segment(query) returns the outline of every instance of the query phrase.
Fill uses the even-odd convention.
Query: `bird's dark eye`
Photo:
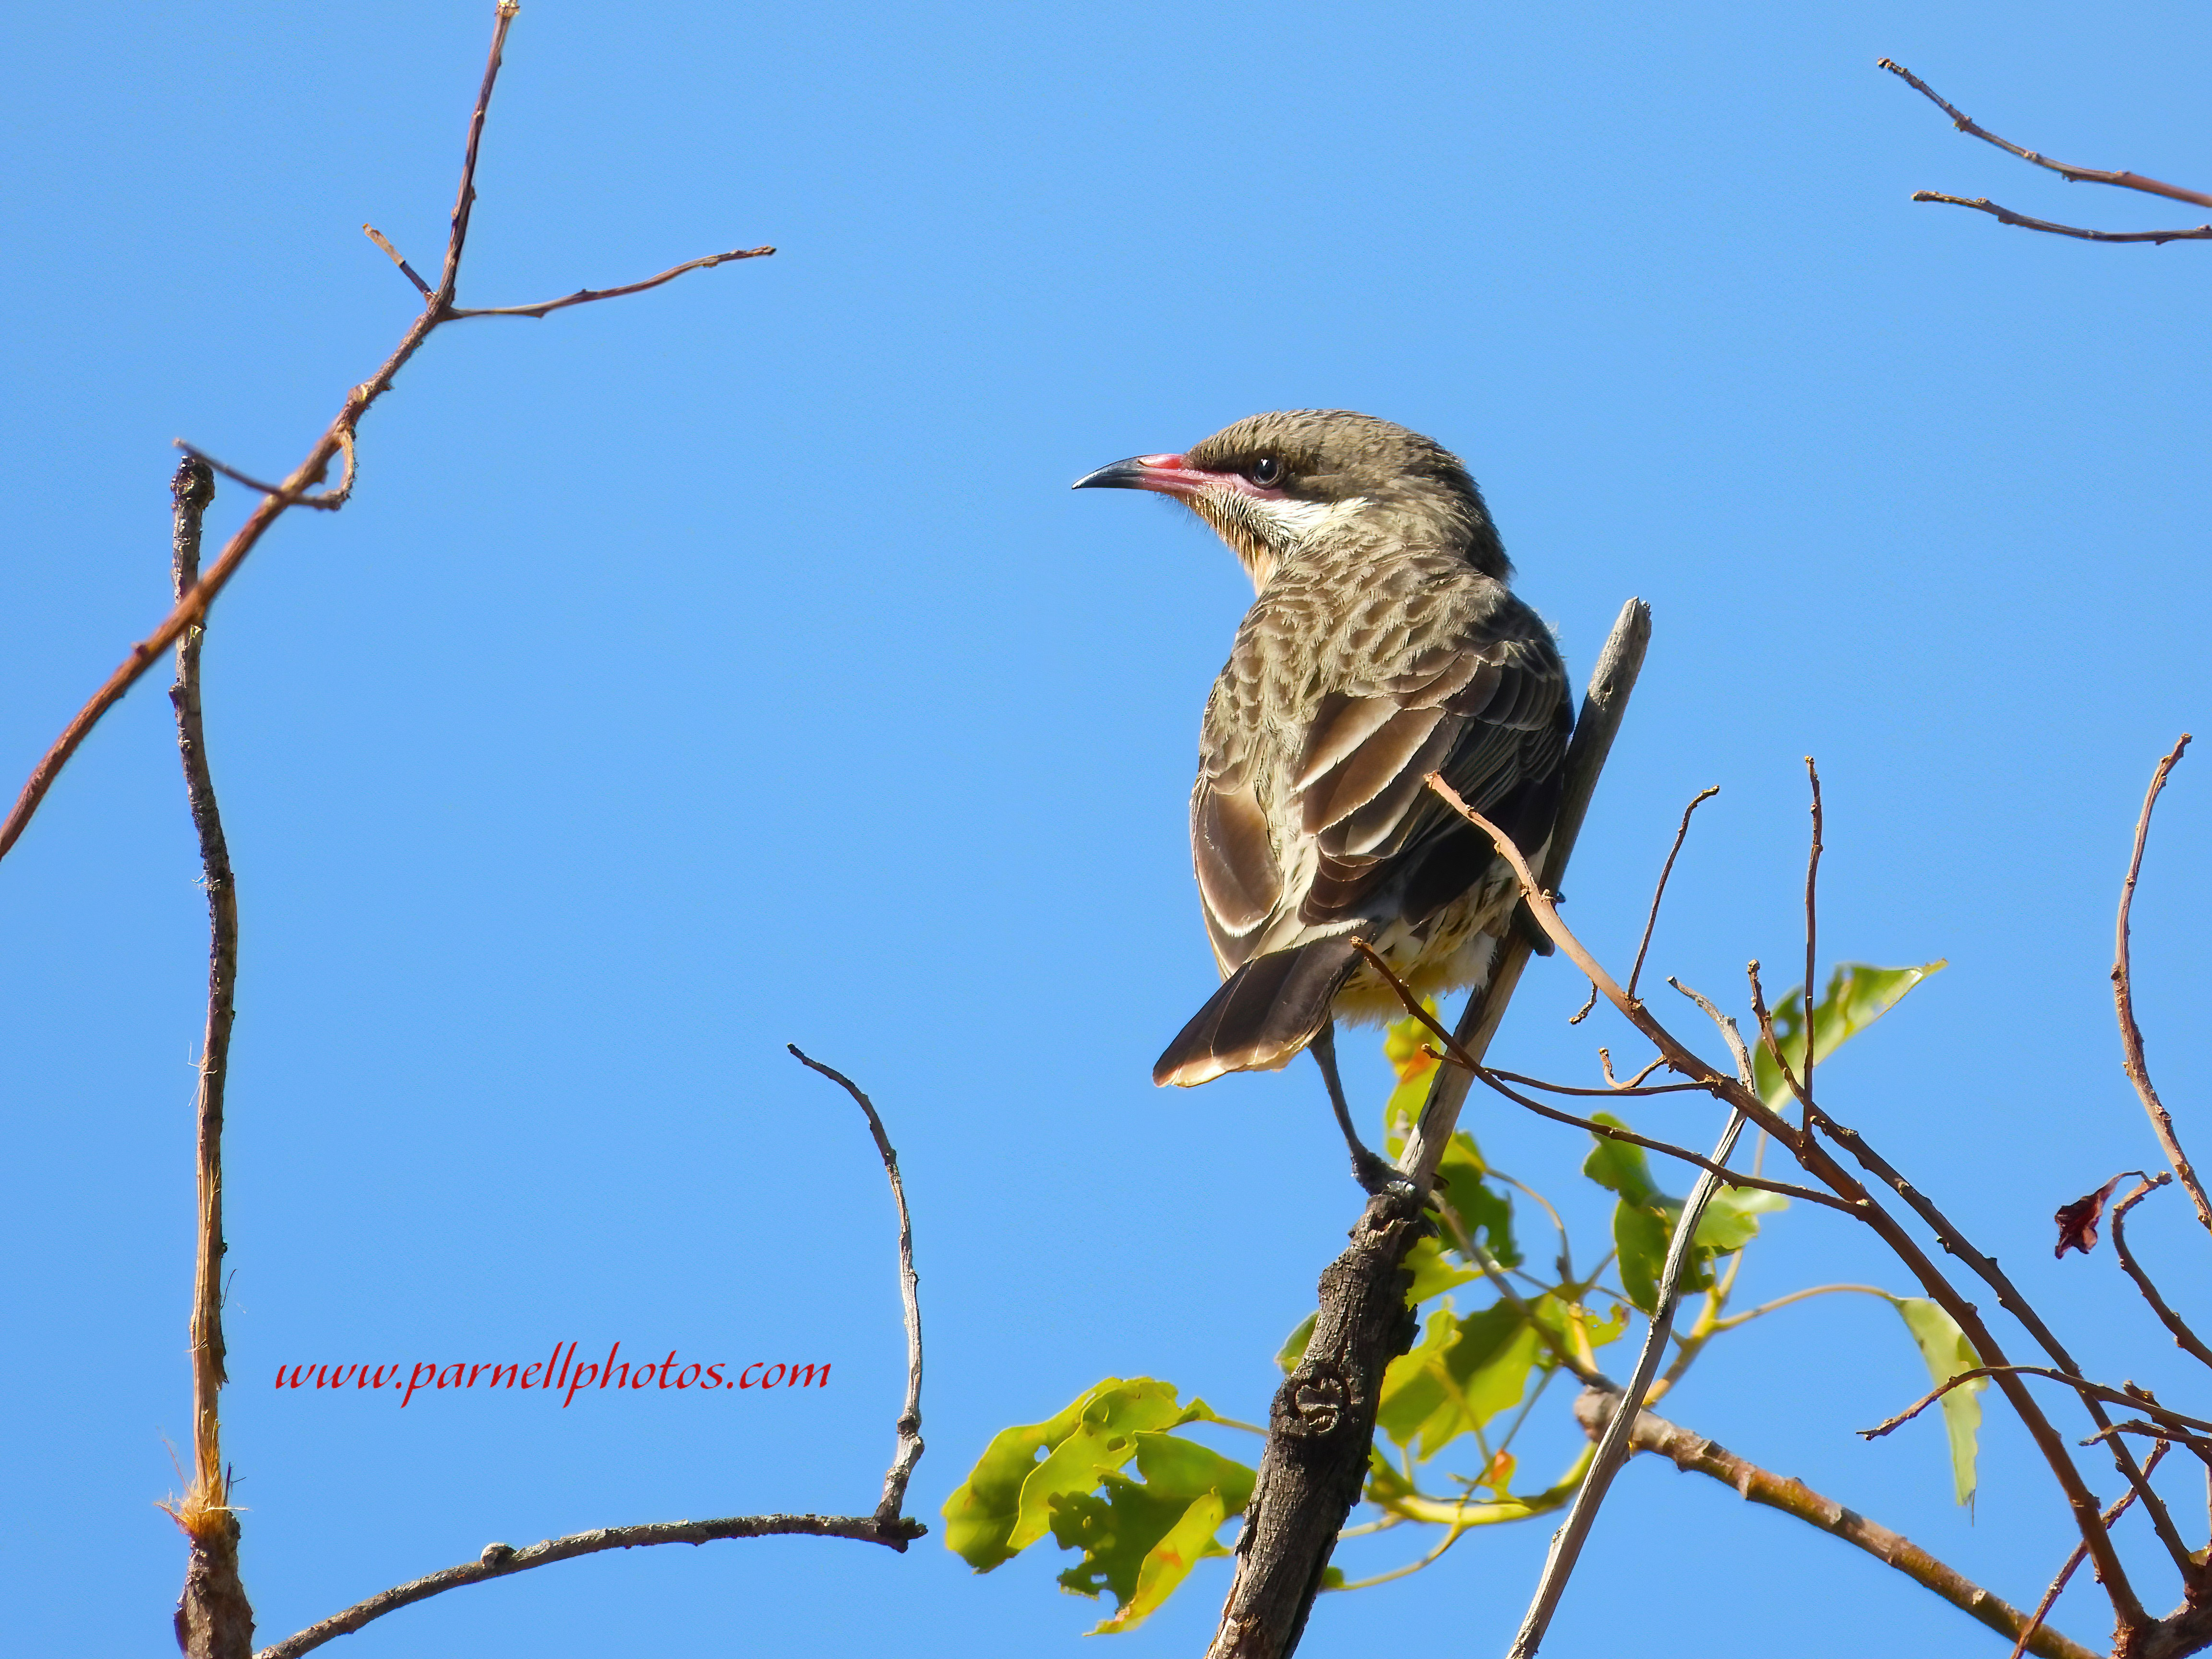
[[[1279,459],[1267,455],[1255,461],[1249,468],[1249,476],[1254,483],[1263,487],[1273,486],[1279,480],[1282,471]]]

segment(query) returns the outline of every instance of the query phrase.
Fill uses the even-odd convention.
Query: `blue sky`
[[[2099,1256],[2049,1259],[2051,1209],[2156,1152],[2118,1069],[2106,970],[2128,835],[2154,760],[2206,712],[2203,248],[2092,247],[1907,201],[1922,186],[2119,228],[2194,222],[2191,210],[2042,175],[1960,135],[1874,60],[1897,58],[1999,132],[2063,158],[2204,185],[2201,10],[1928,4],[1179,9],[584,7],[532,0],[514,27],[488,134],[463,303],[523,303],[760,241],[782,251],[605,307],[442,329],[363,426],[361,487],[346,511],[280,525],[214,613],[205,697],[245,921],[228,1164],[232,1455],[264,1638],[501,1540],[672,1516],[872,1505],[902,1378],[888,1199],[849,1103],[782,1053],[795,1040],[874,1093],[908,1173],[931,1361],[915,1514],[934,1512],[995,1428],[1045,1416],[1102,1375],[1158,1375],[1249,1419],[1357,1205],[1311,1070],[1158,1093],[1148,1065],[1212,982],[1182,838],[1197,712],[1249,591],[1212,538],[1150,501],[1067,494],[1074,476],[1272,407],[1355,406],[1429,432],[1466,456],[1578,675],[1627,595],[1655,607],[1651,661],[1575,862],[1569,919],[1621,963],[1683,802],[1719,783],[1678,871],[1654,966],[1735,1000],[1745,958],[1796,959],[1808,751],[1829,787],[1822,939],[1836,959],[1953,963],[1829,1073],[1831,1098],[2008,1265],[2099,1371],[2179,1388],[2173,1354]],[[412,293],[357,227],[435,264],[490,6],[123,6],[17,9],[3,27],[0,473],[15,533],[0,569],[0,753],[18,775],[165,605],[170,440],[281,474],[407,325]],[[145,685],[100,727],[0,874],[15,1311],[0,1338],[13,1433],[0,1555],[38,1651],[164,1652],[182,1553],[157,1500],[186,1431],[191,1089],[205,926],[165,699]],[[1058,1595],[1041,1559],[975,1579],[932,1539],[908,1555],[797,1540],[604,1556],[440,1598],[348,1639],[349,1654],[599,1653],[614,1640],[872,1653],[890,1615],[916,1652],[1073,1653],[1098,1610]],[[2032,1602],[2069,1546],[2063,1506],[1994,1401],[1976,1515],[1952,1507],[1938,1430],[1856,1438],[1925,1385],[1887,1310],[1835,1297],[1759,1321],[1701,1360],[1669,1413],[1904,1532],[2014,1601]],[[1632,1606],[1662,1653],[1703,1650],[1716,1626],[1798,1655],[1998,1649],[1964,1617],[1859,1555],[1708,1484],[1638,1464],[1620,1481],[1547,1653],[1607,1655]],[[279,1398],[275,1364],[420,1354],[499,1358],[615,1340],[696,1358],[828,1358],[837,1381],[806,1398],[574,1407]],[[2137,909],[2141,1012],[2166,1097],[2203,1139],[2207,788],[2191,759],[2167,794]],[[1545,1541],[1534,1525],[1472,1538],[1430,1572],[1319,1608],[1307,1654],[1436,1638],[1502,1651]],[[1584,1079],[1620,1027],[1565,1026],[1584,985],[1557,961],[1531,973],[1495,1053],[1516,1069]],[[1903,1273],[1831,1216],[1771,1220],[1745,1294]],[[1477,1102],[1469,1121],[1492,1157],[1604,1231],[1577,1137]],[[1121,1649],[1135,1658],[1201,1644],[1226,1582],[1217,1565]],[[2204,1248],[2168,1194],[2136,1225],[2185,1305]],[[1639,1127],[1707,1141],[1711,1107],[1651,1105]],[[2105,1627],[2085,1578],[2056,1621],[2085,1638]],[[1352,1071],[1371,1103],[1385,1073],[1358,1036]],[[2131,1534],[2148,1601],[2175,1588]]]

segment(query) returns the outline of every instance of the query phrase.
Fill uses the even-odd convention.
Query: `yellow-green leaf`
[[[1939,1386],[1984,1364],[1955,1321],[1935,1302],[1920,1298],[1888,1297],[1905,1323],[1925,1363],[1932,1382]],[[1939,1401],[1946,1426],[1957,1503],[1970,1504],[1975,1493],[1977,1444],[1981,1411],[1977,1395],[1987,1387],[1987,1378],[1978,1378],[1949,1390]]]
[[[1944,959],[1914,967],[1887,969],[1849,963],[1836,967],[1823,996],[1814,1007],[1814,1050],[1816,1066],[1843,1044],[1871,1025],[1919,983],[1948,965]],[[1803,986],[1785,992],[1772,1009],[1776,1041],[1794,1072],[1802,1072],[1805,1042]],[[1789,1085],[1763,1042],[1753,1044],[1754,1077],[1760,1098],[1778,1111],[1792,1099]]]
[[[1134,1434],[1214,1418],[1202,1400],[1179,1406],[1174,1385],[1147,1378],[1106,1378],[1044,1422],[1011,1427],[995,1436],[965,1481],[945,1502],[945,1544],[978,1571],[988,1571],[1042,1536],[1050,1524],[1052,1500],[1056,1494],[1090,1492],[1103,1473],[1117,1468],[1137,1452]]]

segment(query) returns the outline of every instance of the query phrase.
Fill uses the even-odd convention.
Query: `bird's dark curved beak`
[[[1071,488],[1114,488],[1143,489],[1176,496],[1188,496],[1209,485],[1222,482],[1224,476],[1190,467],[1182,454],[1167,453],[1136,456],[1103,466],[1077,480]]]
[[[1158,475],[1163,461],[1179,460],[1181,457],[1139,456],[1121,460],[1095,469],[1073,483],[1072,489],[1097,488],[1158,489]]]

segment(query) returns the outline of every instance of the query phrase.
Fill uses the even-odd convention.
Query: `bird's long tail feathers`
[[[1332,937],[1259,957],[1243,964],[1225,981],[1167,1048],[1152,1069],[1155,1084],[1194,1086],[1231,1071],[1280,1068],[1310,1042],[1329,1018],[1332,1002],[1359,961],[1348,937]]]

